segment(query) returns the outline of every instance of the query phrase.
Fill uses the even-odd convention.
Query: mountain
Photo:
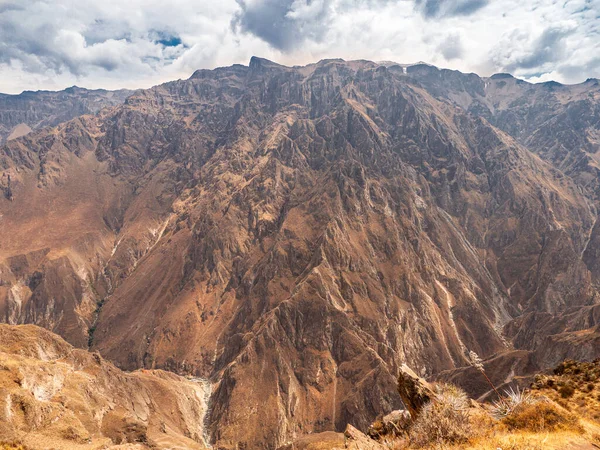
[[[206,391],[203,383],[158,370],[124,373],[97,355],[74,348],[59,337],[48,331],[32,325],[14,326],[2,324],[0,328],[0,358],[2,366],[0,373],[0,396],[3,406],[0,412],[0,441],[4,448],[17,448],[46,449],[141,448],[171,448],[206,449],[203,433],[203,418],[206,412]],[[137,447],[119,447],[130,443]]]
[[[423,65],[405,66],[358,61],[326,60],[303,67],[286,67],[257,57],[248,64],[195,72],[191,78],[132,93],[122,104],[8,141],[0,150],[0,185],[5,193],[0,203],[0,315],[7,324],[32,323],[61,334],[71,345],[96,351],[122,369],[162,369],[209,379],[213,386],[206,424],[212,442],[220,448],[277,448],[306,433],[344,429],[347,423],[365,429],[375,417],[401,407],[394,377],[402,363],[416,368],[421,376],[433,376],[467,366],[469,350],[500,364],[503,379],[552,364],[557,357],[597,357],[599,311],[595,271],[597,199],[576,171],[569,171],[534,135],[554,131],[553,142],[580,131],[574,123],[562,124],[561,115],[582,97],[597,105],[595,83],[568,87],[534,86],[501,75],[486,79]],[[591,143],[598,123],[590,121],[585,135]],[[566,131],[548,125],[543,117],[556,117]]]
[[[0,144],[12,139],[20,137],[34,130],[50,126],[55,126],[81,115],[95,113],[104,107],[122,104],[133,91],[123,89],[118,91],[96,90],[90,90],[74,86],[61,91],[26,91],[18,95],[0,94]]]
[[[419,65],[408,68],[407,75],[415,79],[437,98],[461,108],[473,115],[484,118],[496,127],[511,135],[522,145],[552,165],[575,182],[580,190],[590,201],[590,211],[594,217],[594,227],[584,236],[585,244],[581,255],[590,275],[595,297],[599,280],[598,251],[600,227],[596,226],[600,204],[600,174],[598,162],[600,119],[600,80],[590,79],[581,84],[569,86],[554,82],[531,84],[515,78],[508,74],[497,74],[489,78],[483,79],[475,75],[446,70],[440,70],[432,66]],[[536,350],[538,360],[543,367],[553,367],[567,357],[586,358],[597,356],[595,349],[599,340],[600,310],[595,299],[592,305],[582,308],[562,308],[558,314],[536,308],[526,312],[505,330],[507,335],[517,347]]]

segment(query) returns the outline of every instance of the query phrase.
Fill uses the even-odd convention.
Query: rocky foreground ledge
[[[398,380],[398,391],[407,409],[394,411],[373,423],[365,434],[349,424],[344,433],[325,432],[303,437],[279,450],[340,450],[344,449],[365,450],[437,449],[542,450],[592,450],[600,448],[600,361],[589,363],[565,361],[550,374],[537,375],[529,391],[511,390],[494,402],[485,404],[469,399],[464,392],[452,385],[443,383],[431,384],[422,379],[406,366],[402,366]]]

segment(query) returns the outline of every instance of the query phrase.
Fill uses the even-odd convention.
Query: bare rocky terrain
[[[600,249],[596,162],[600,87],[594,79],[577,86],[532,85],[502,74],[487,78],[421,65],[407,67],[363,61],[327,60],[303,67],[286,67],[255,57],[249,65],[197,71],[191,78],[132,93],[125,101],[7,141],[0,149],[0,317],[8,324],[33,323],[57,333],[76,347],[96,351],[123,370],[158,369],[209,379],[213,386],[205,428],[216,448],[277,448],[309,432],[343,431],[348,423],[363,430],[377,417],[402,406],[395,384],[399,367],[406,363],[424,377],[445,376],[468,384],[468,351],[477,351],[504,381],[555,365],[565,358],[592,359],[599,356],[598,255]],[[472,386],[482,396],[484,387]]]
[[[133,93],[129,90],[108,91],[104,90],[90,90],[74,86],[57,92],[47,91],[27,91],[17,95],[0,94],[0,144],[25,135],[34,130],[46,127],[55,126],[81,115],[95,113],[104,107],[122,104],[127,97]]]
[[[125,373],[95,354],[73,347],[53,333],[35,326],[13,326],[1,324],[0,332],[0,443],[15,443],[34,449],[162,448],[205,449],[203,418],[206,413],[206,385],[159,370],[147,370]]]

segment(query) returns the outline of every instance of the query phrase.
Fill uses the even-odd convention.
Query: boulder
[[[391,436],[395,437],[403,435],[409,427],[411,420],[410,413],[406,410],[395,410],[385,416],[381,419],[374,422],[369,428],[367,432],[368,436],[374,439],[379,439],[385,436]]]
[[[407,365],[402,365],[398,379],[398,391],[400,396],[412,419],[416,419],[422,407],[432,399],[435,398],[435,394],[430,384],[419,376],[411,369]]]
[[[347,425],[344,435],[346,440],[345,447],[346,449],[355,450],[388,450],[385,446],[370,438],[365,434],[360,431],[351,425]]]

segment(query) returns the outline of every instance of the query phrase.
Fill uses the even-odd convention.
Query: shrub
[[[500,419],[506,417],[514,412],[520,407],[536,403],[536,401],[528,391],[510,388],[512,389],[505,391],[505,396],[494,402],[494,406],[492,408],[492,414],[495,418]]]
[[[469,400],[465,393],[455,386],[442,384],[436,387],[436,399],[424,405],[419,415],[412,426],[409,435],[411,443],[417,447],[421,447],[434,444],[457,443],[467,442],[472,433],[468,412]]]
[[[577,417],[571,413],[549,402],[543,401],[535,403],[526,404],[519,407],[509,415],[505,417],[502,421],[510,430],[523,430],[535,432],[547,431],[570,430],[581,430]]]
[[[88,441],[89,437],[85,430],[80,430],[75,427],[71,426],[67,426],[66,428],[62,430],[62,437],[67,440],[74,441],[83,444]]]
[[[456,386],[452,384],[440,383],[435,386],[436,397],[437,396],[437,401],[448,404],[456,410],[464,410],[468,409],[470,403],[469,398],[465,392]]]
[[[574,395],[575,389],[570,384],[566,384],[562,386],[561,386],[558,391],[562,398],[569,398]]]

